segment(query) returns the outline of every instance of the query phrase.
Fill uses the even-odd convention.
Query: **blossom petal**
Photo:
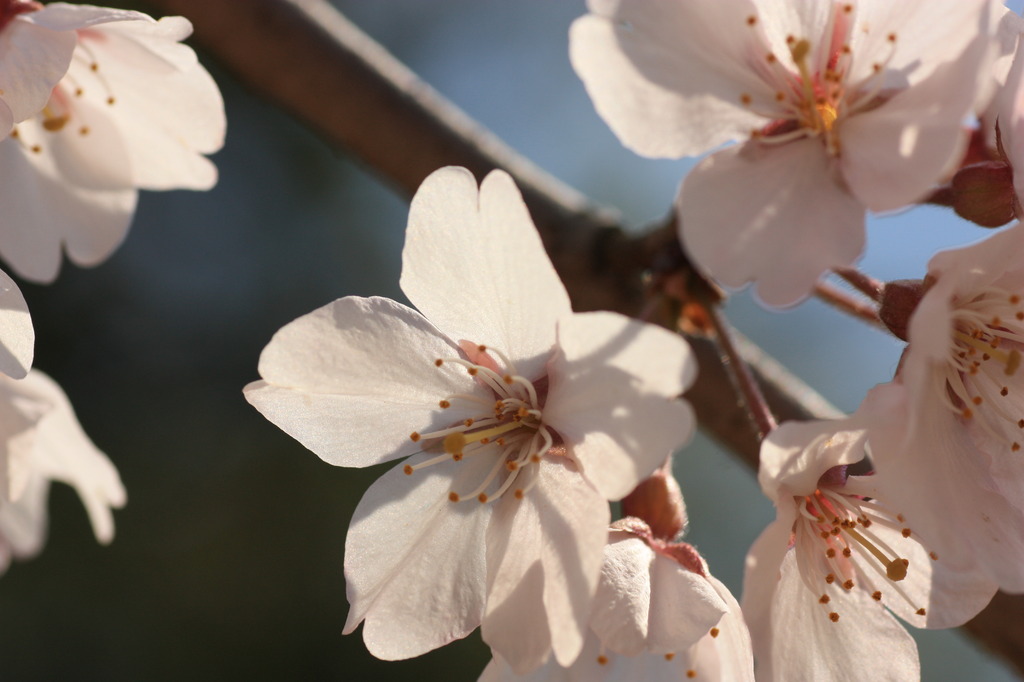
[[[89,515],[97,540],[105,545],[113,540],[114,524],[111,509],[123,507],[127,500],[126,493],[115,466],[92,442],[84,432],[65,393],[53,380],[35,369],[25,379],[17,381],[0,377],[0,398],[11,402],[27,400],[45,404],[46,408],[36,426],[35,446],[32,464],[36,475],[68,484],[76,489]]]
[[[538,377],[555,341],[555,321],[571,311],[568,296],[546,254],[519,192],[511,178],[504,172],[494,171],[485,178],[478,191],[475,179],[466,169],[451,167],[435,171],[423,182],[411,203],[400,286],[415,306],[450,338],[493,346],[516,362],[518,373],[532,380]]]
[[[691,668],[696,671],[699,678],[735,682],[754,682],[753,659],[750,636],[739,604],[725,585],[709,574],[706,578],[728,608],[717,624],[717,634],[707,634],[690,650]]]
[[[882,478],[873,484],[890,499],[899,499],[901,508],[914,523],[914,529],[953,571],[957,566],[968,572],[979,566],[1004,589],[1013,592],[1024,592],[1024,539],[1018,530],[1024,526],[1024,514],[1002,495],[992,492],[995,486],[986,468],[986,458],[975,450],[976,445],[935,394],[923,396],[934,400],[932,405],[926,404],[916,410],[919,416],[913,430],[908,430],[908,398],[906,388],[896,383],[877,387],[869,393],[862,408],[876,415],[869,437],[872,445],[872,459]],[[901,485],[906,480],[915,480],[915,486]],[[969,452],[978,456],[964,456]]]
[[[26,302],[15,282],[6,273],[0,272],[0,328],[3,332],[0,342],[0,372],[16,379],[26,376],[32,363],[34,352],[34,330]]]
[[[780,574],[780,567],[788,551],[796,514],[793,505],[785,504],[777,507],[778,518],[767,526],[751,547],[746,558],[742,598],[742,610],[749,629],[755,658],[758,662],[759,676],[763,674],[763,679],[773,679],[771,671],[772,662],[770,655],[774,633],[772,626],[772,610]]]
[[[738,287],[755,280],[759,297],[770,306],[792,305],[806,296],[826,269],[851,265],[864,249],[864,207],[835,181],[833,170],[819,140],[806,139],[768,147],[756,141],[717,152],[700,163],[684,180],[677,203],[684,246],[699,266],[728,287]]]
[[[787,496],[812,494],[817,486],[822,473],[833,467],[857,462],[864,458],[864,444],[867,435],[864,429],[856,429],[856,422],[850,421],[823,420],[808,422],[786,422],[770,433],[761,445],[758,480],[766,496],[777,504],[784,503]]]
[[[47,534],[47,504],[50,480],[42,476],[32,476],[18,502],[0,507],[0,574],[6,571],[12,558],[25,559],[37,555],[43,548]]]
[[[961,156],[967,142],[962,120],[973,111],[975,90],[973,86],[981,60],[986,54],[988,43],[980,37],[966,54],[938,68],[925,80],[899,93],[879,107],[849,117],[843,121],[841,131],[843,147],[840,162],[843,176],[854,196],[874,211],[894,210],[912,203],[927,193]]]
[[[886,609],[873,601],[865,591],[855,589],[844,593],[841,605],[838,599],[823,607],[801,579],[794,554],[790,552],[783,560],[778,586],[772,606],[772,627],[782,635],[773,639],[771,658],[772,677],[763,679],[833,681],[890,680],[895,681],[920,679],[920,667],[914,640]],[[829,617],[830,610],[840,615],[835,623]],[[759,658],[759,680],[761,675]]]
[[[7,181],[0,185],[0,208],[6,216],[0,227],[0,254],[17,274],[34,282],[49,283],[55,279],[60,268],[62,243],[72,261],[81,266],[95,265],[107,258],[124,240],[136,204],[137,194],[135,190],[112,190],[84,189],[66,182],[55,168],[49,147],[39,154],[33,154],[12,138],[0,141],[0,165],[9,171]],[[21,126],[34,127],[33,121],[27,121]]]
[[[484,475],[490,463],[481,458],[469,458],[460,463],[444,462],[406,475],[400,466],[389,470],[369,488],[356,509],[346,540],[345,572],[350,610],[344,632],[350,634],[365,617],[363,636],[368,650],[379,659],[394,660],[416,656],[465,636],[479,625],[484,605],[484,536],[492,508],[475,502],[453,503],[447,498],[451,489],[470,487]],[[422,454],[409,460],[414,464],[429,457]]]
[[[4,136],[11,130],[11,124],[21,121],[41,111],[46,104],[53,88],[67,72],[76,41],[75,34],[70,31],[51,30],[34,20],[17,17],[0,30],[0,96],[11,114],[11,122],[0,119],[0,123],[5,126],[0,132]],[[44,8],[30,15],[41,15],[46,12]]]
[[[411,454],[423,448],[409,438],[413,431],[427,432],[440,429],[472,416],[476,406],[461,407],[458,401],[445,411],[438,408],[439,401],[455,393],[490,395],[455,366],[435,367],[435,359],[459,357],[458,348],[415,311],[387,299],[344,297],[296,320],[279,330],[260,356],[259,371],[264,380],[245,387],[245,398],[265,416],[327,462],[341,466],[367,466]]]
[[[680,337],[656,326],[638,322],[614,313],[581,313],[562,318],[558,324],[559,350],[549,364],[550,387],[544,414],[545,421],[562,436],[571,455],[581,466],[584,474],[607,499],[621,499],[663,462],[666,453],[684,444],[692,434],[695,420],[690,406],[678,398],[695,379],[696,365],[689,347]]]
[[[598,112],[627,148],[645,156],[674,158],[699,154],[728,141],[747,136],[751,130],[762,127],[767,120],[739,106],[743,95],[771,102],[775,91],[759,78],[751,63],[762,60],[768,49],[759,28],[747,25],[748,18],[758,13],[749,0],[703,3],[656,0],[592,0],[588,4],[592,13],[575,21],[570,30],[570,58],[575,71],[583,81]]]
[[[540,464],[536,483],[520,501],[508,495],[499,500],[487,534],[488,598],[482,628],[483,639],[521,675],[541,666],[552,650],[559,665],[567,666],[575,661],[583,645],[592,601],[597,588],[610,513],[607,503],[578,472],[571,460],[546,458]]]
[[[962,60],[977,59],[977,55],[968,58],[965,52],[988,40],[995,20],[994,3],[987,0],[932,0],[926,3],[910,2],[890,2],[886,0],[860,0],[855,5],[855,25],[851,35],[852,67],[848,80],[856,82],[873,77],[873,64],[883,63],[890,72],[898,73],[904,85],[915,86],[931,76],[941,65]],[[975,77],[958,82],[950,88],[972,92]],[[889,40],[890,33],[896,35],[895,43]],[[974,69],[977,74],[978,64],[975,60]]]

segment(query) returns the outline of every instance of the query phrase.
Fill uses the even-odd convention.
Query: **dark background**
[[[14,565],[0,581],[0,678],[102,680],[257,679],[475,679],[489,657],[476,635],[412,662],[382,663],[366,654],[359,635],[340,636],[347,608],[342,571],[345,528],[360,495],[382,469],[346,470],[327,465],[263,419],[241,397],[242,386],[255,379],[258,354],[279,326],[335,298],[351,294],[402,297],[397,287],[406,205],[365,170],[238,86],[201,53],[224,92],[229,123],[226,148],[215,157],[222,179],[210,193],[144,193],[128,241],[107,263],[89,271],[66,265],[56,285],[23,285],[38,333],[36,366],[55,377],[68,393],[87,432],[117,465],[128,491],[129,505],[116,513],[117,537],[109,548],[96,545],[82,507],[70,488],[53,486],[49,543],[39,558]],[[352,0],[335,4],[452,100],[543,167],[601,201],[617,207],[638,227],[663,215],[689,163],[643,160],[623,149],[594,112],[567,59],[567,26],[585,10],[582,1]],[[867,388],[890,377],[900,348],[886,337],[813,303],[783,314],[765,312],[743,294],[728,306],[735,323],[846,411],[854,409]],[[773,512],[748,471],[701,438],[677,457],[677,471],[690,508],[692,541],[706,554],[712,569],[739,594],[743,555]],[[940,244],[957,244],[979,236],[936,211],[917,211],[873,227],[866,269],[879,277],[919,276],[928,255]],[[928,635],[923,655],[926,679],[1011,679],[955,634]]]

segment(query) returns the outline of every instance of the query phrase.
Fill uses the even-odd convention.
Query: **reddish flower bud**
[[[1018,215],[1019,203],[1014,189],[1012,168],[1005,163],[997,161],[988,161],[961,168],[954,176],[951,183],[953,209],[958,215],[983,227],[999,227],[1011,221]]]
[[[652,537],[664,540],[672,540],[685,529],[687,522],[685,506],[679,486],[671,472],[671,456],[663,466],[656,470],[649,478],[642,482],[626,497],[622,501],[622,511],[625,516],[641,519],[649,526]]]
[[[909,320],[926,290],[926,283],[921,280],[897,280],[885,284],[879,308],[879,318],[893,334],[902,340],[907,341]]]

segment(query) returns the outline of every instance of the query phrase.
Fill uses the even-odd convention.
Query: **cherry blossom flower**
[[[20,276],[39,282],[52,282],[60,268],[62,244],[72,262],[86,267],[103,261],[123,240],[134,212],[138,189],[209,189],[216,181],[216,168],[204,156],[222,147],[225,130],[223,103],[215,83],[190,48],[179,43],[191,33],[191,24],[183,17],[169,17],[156,21],[142,13],[54,2],[37,11],[17,16],[36,27],[62,33],[73,41],[69,65],[56,87],[48,86],[49,99],[23,117],[6,140],[0,142],[0,166],[5,170],[5,181],[0,188],[0,207],[6,216],[0,231],[0,254]]]
[[[678,200],[682,242],[698,264],[725,285],[737,287],[755,279],[759,296],[770,305],[788,305],[803,299],[826,269],[851,265],[863,250],[865,207],[874,211],[895,210],[920,199],[958,160],[966,141],[961,122],[973,112],[979,70],[986,68],[993,44],[997,6],[987,0],[932,0],[780,3],[763,0],[589,0],[591,14],[576,21],[571,29],[570,58],[600,114],[626,146],[645,156],[673,158],[701,154],[733,140],[744,142],[707,156],[685,179]]]
[[[611,313],[572,314],[567,295],[543,248],[511,177],[495,170],[478,186],[468,170],[446,167],[427,178],[411,203],[400,286],[420,312],[383,298],[345,297],[291,323],[277,333],[260,358],[260,380],[246,387],[245,396],[265,416],[332,465],[363,466],[409,457],[371,486],[356,509],[347,538],[345,568],[350,606],[346,634],[365,621],[362,635],[370,652],[383,659],[412,657],[464,636],[482,623],[483,638],[522,674],[541,665],[553,651],[559,664],[572,664],[583,647],[591,601],[596,590],[609,517],[608,501],[622,498],[691,435],[692,410],[678,398],[696,371],[687,345],[673,333]]]
[[[895,381],[872,390],[865,402],[879,415],[872,427],[873,460],[878,470],[894,481],[914,481],[914,486],[901,491],[901,503],[939,551],[951,556],[948,547],[968,545],[955,554],[982,567],[1005,590],[1024,593],[1024,458],[1024,374],[1019,370],[1024,346],[1024,268],[1019,255],[1024,247],[1024,227],[1018,224],[974,245],[937,254],[930,260],[924,293],[908,322],[908,344]]]
[[[46,538],[46,503],[51,480],[67,483],[76,489],[89,515],[97,540],[105,545],[113,539],[114,527],[111,508],[120,508],[126,503],[126,494],[116,470],[104,454],[96,448],[83,431],[65,394],[53,380],[34,369],[24,380],[14,380],[0,376],[0,436],[3,446],[0,456],[0,571],[5,570],[12,558],[22,559],[38,554]]]
[[[634,680],[673,681],[691,678],[737,682],[754,679],[750,638],[738,605],[726,587],[707,572],[706,564],[693,547],[684,543],[670,543],[655,539],[646,524],[632,517],[613,523],[605,550],[601,578],[590,620],[590,630],[582,654],[571,667],[560,667],[555,660],[529,675],[519,676],[497,654],[480,678],[482,682],[521,680],[574,681]]]
[[[946,557],[936,553],[891,503],[902,496],[882,497],[883,475],[850,476],[846,467],[864,459],[868,417],[859,412],[848,420],[782,424],[763,441],[760,457],[759,481],[765,494],[776,504],[777,516],[753,545],[748,555],[742,606],[751,632],[759,680],[812,680],[918,679],[920,672],[915,642],[892,614],[917,627],[940,628],[962,624],[985,606],[997,588],[977,571],[949,564]],[[913,479],[889,480],[902,490],[920,483]]]

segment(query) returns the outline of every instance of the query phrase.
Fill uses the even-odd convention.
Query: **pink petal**
[[[658,0],[601,0],[588,3],[592,14],[578,19],[570,29],[570,57],[575,71],[583,81],[599,114],[628,148],[644,156],[675,158],[700,154],[730,140],[747,137],[751,130],[763,127],[767,120],[740,106],[743,94],[752,97],[755,102],[773,102],[774,89],[762,80],[752,65],[762,60],[769,49],[759,27],[747,26],[748,17],[758,14],[751,1],[699,3]]]
[[[572,457],[580,463],[584,474],[607,499],[617,500],[626,495],[661,463],[668,452],[683,445],[693,435],[694,419],[690,406],[678,398],[695,378],[696,366],[688,345],[678,336],[653,325],[646,324],[612,313],[585,313],[572,315],[558,321],[559,351],[549,364],[550,387],[544,414],[545,422],[561,435]]]
[[[32,363],[34,352],[34,331],[26,302],[14,281],[4,273],[0,271],[0,329],[4,330],[0,338],[0,372],[16,379],[26,376]]]
[[[350,610],[344,632],[351,633],[364,618],[363,638],[369,651],[378,658],[396,660],[417,656],[465,636],[479,625],[484,605],[484,536],[492,509],[473,500],[456,504],[447,499],[450,490],[468,488],[485,475],[491,463],[484,459],[469,458],[460,463],[445,462],[406,475],[401,465],[391,469],[369,488],[356,509],[346,540],[345,572]],[[426,454],[410,458],[412,465],[427,458]]]
[[[807,296],[826,269],[853,264],[864,247],[864,207],[835,180],[834,170],[819,140],[805,139],[785,144],[768,146],[755,142],[719,151],[702,161],[685,179],[677,202],[684,246],[699,266],[728,287],[738,287],[755,280],[759,297],[770,306],[792,305]]]
[[[367,466],[411,454],[423,448],[409,438],[412,431],[430,432],[474,416],[480,407],[455,401],[448,410],[439,409],[439,401],[457,392],[490,396],[460,368],[450,364],[435,367],[435,359],[460,357],[458,349],[418,313],[389,299],[348,297],[336,301],[290,323],[277,332],[260,357],[259,371],[264,380],[245,387],[245,396],[262,414],[327,462],[340,466]]]
[[[521,675],[540,666],[553,652],[559,665],[567,666],[575,661],[582,648],[592,601],[597,588],[610,513],[606,502],[577,471],[572,461],[547,457],[540,463],[537,482],[521,501],[509,496],[500,499],[487,532],[488,599],[482,628],[483,639]]]
[[[532,380],[538,378],[555,341],[555,320],[571,311],[568,296],[549,260],[519,192],[509,175],[497,170],[487,176],[478,191],[475,179],[466,169],[450,167],[434,172],[423,182],[411,203],[400,287],[421,312],[452,339],[493,346],[516,362],[518,373]]]

